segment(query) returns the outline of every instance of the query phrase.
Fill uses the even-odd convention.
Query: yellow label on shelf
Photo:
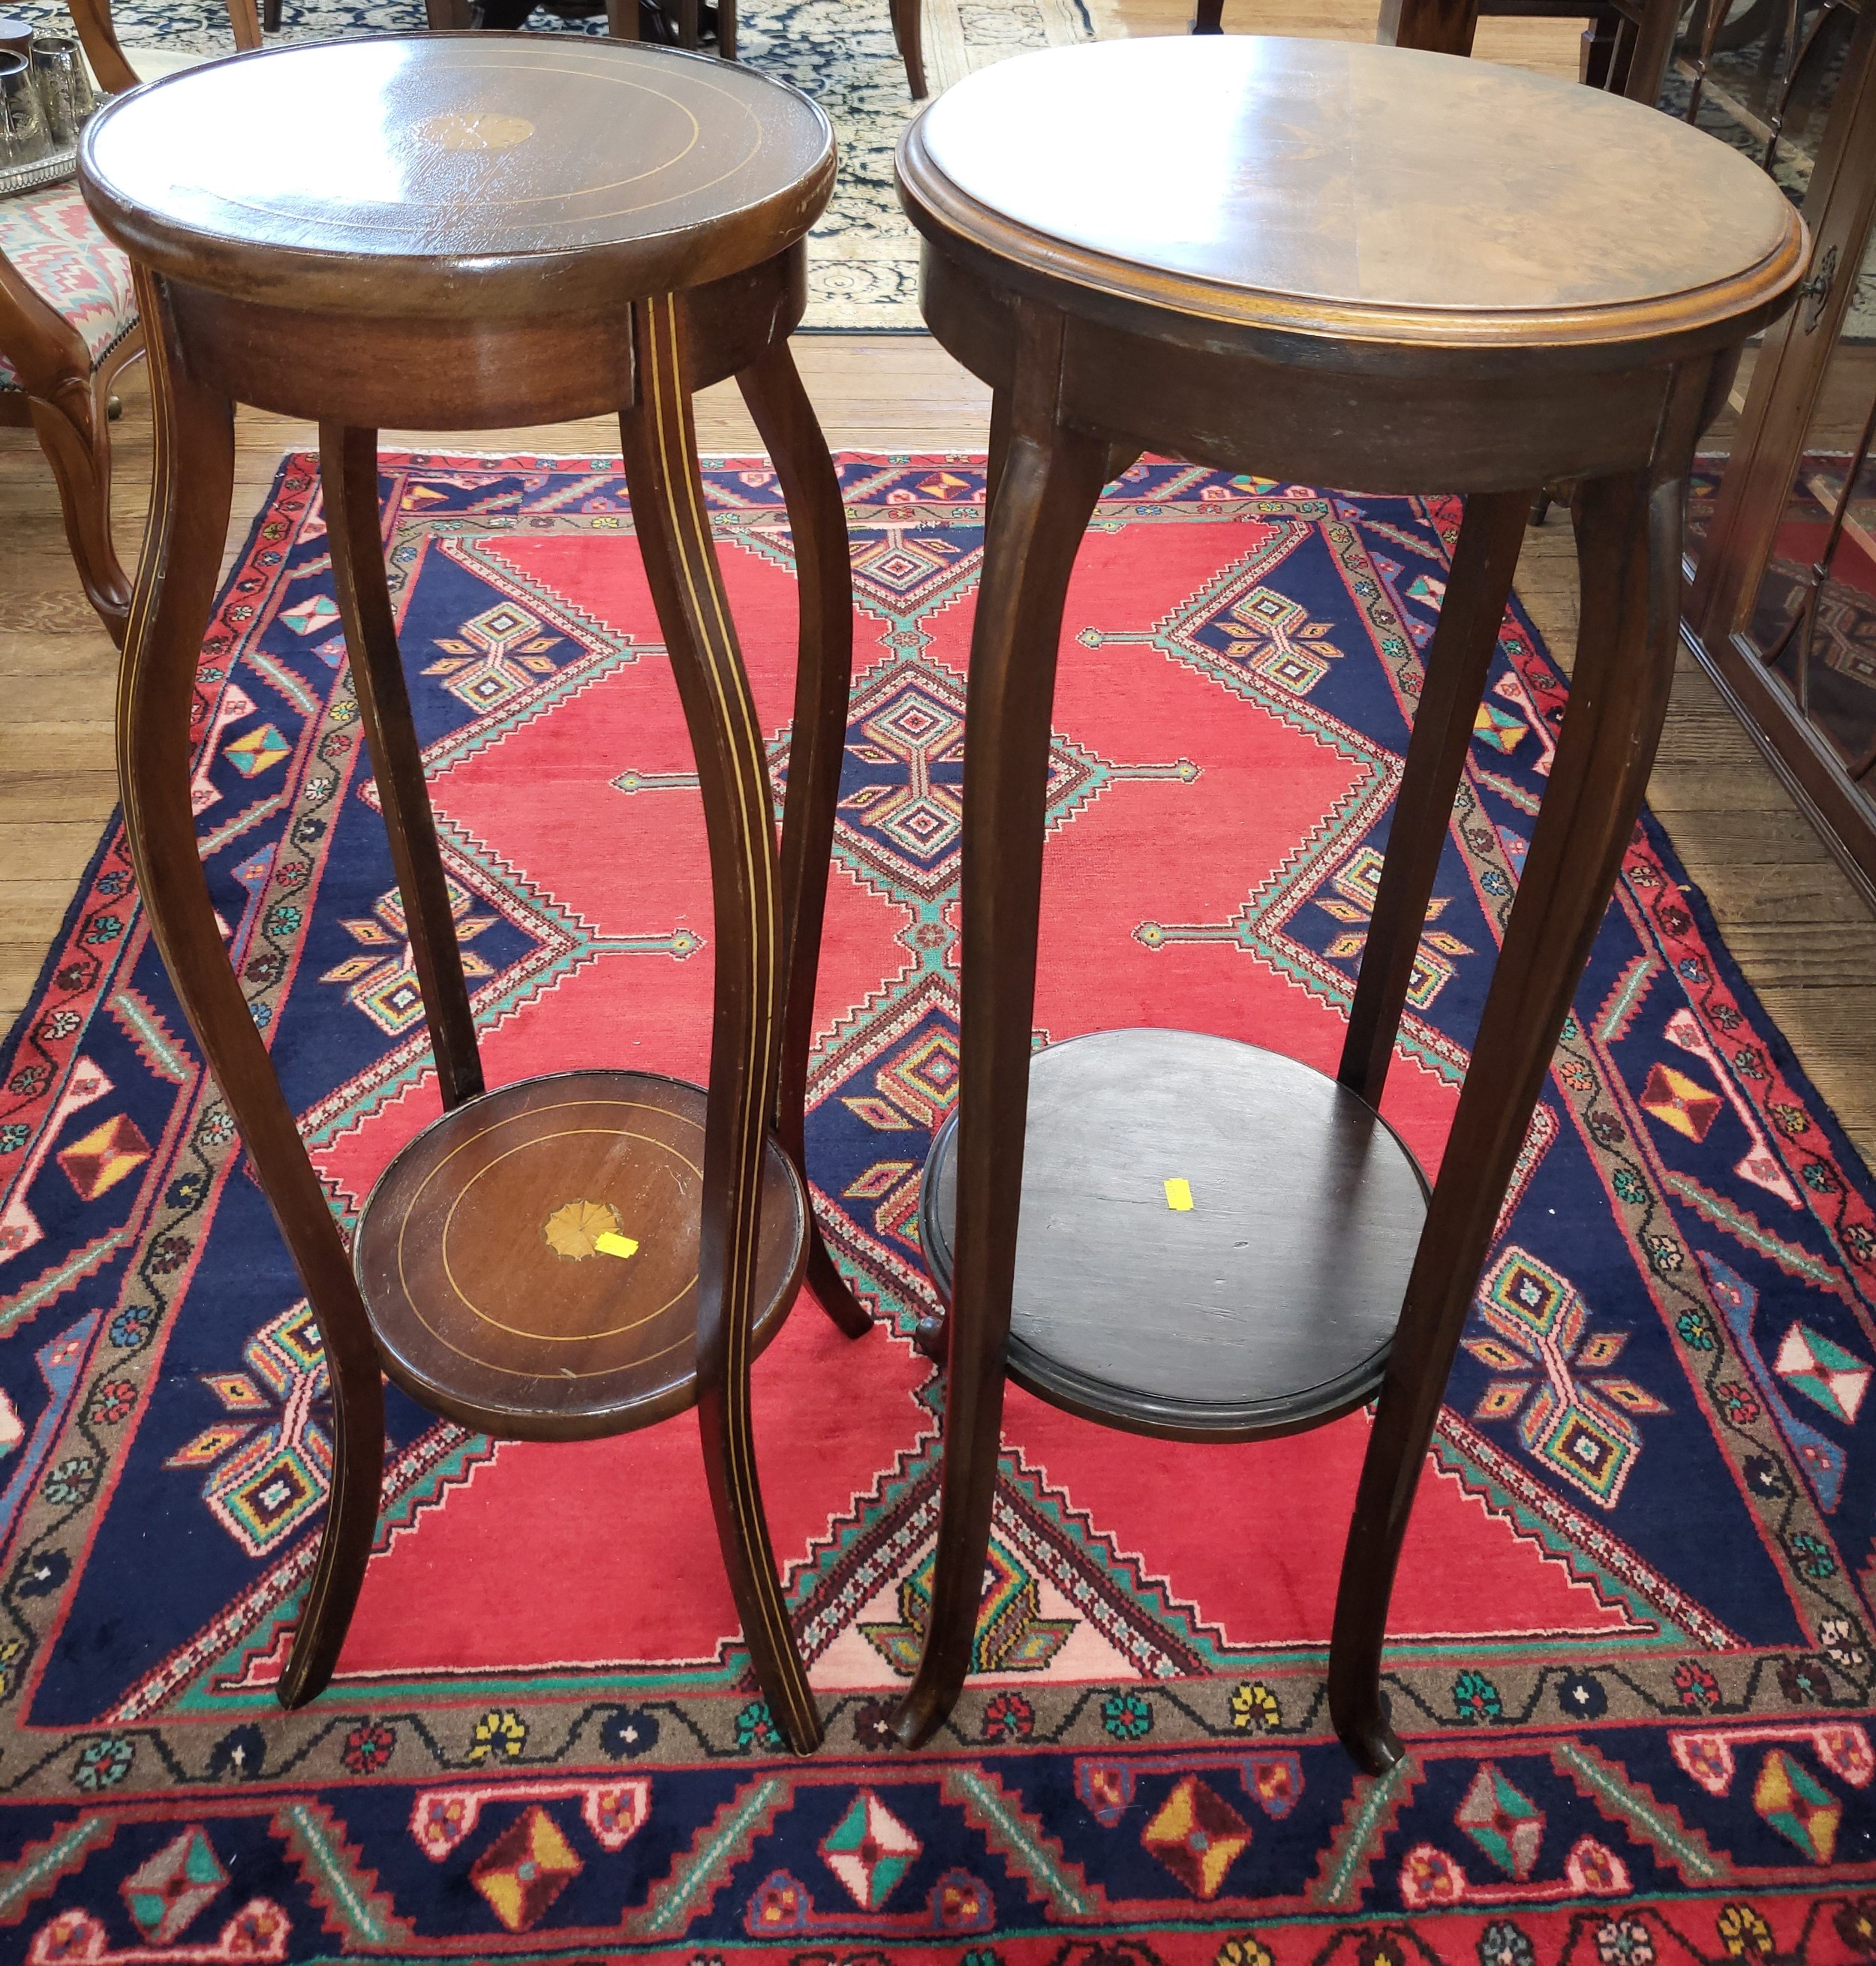
[[[629,1258],[637,1253],[640,1244],[635,1240],[612,1231],[599,1234],[594,1240],[594,1247],[598,1252],[622,1259]]]
[[[1176,1212],[1186,1212],[1193,1210],[1194,1203],[1189,1182],[1183,1178],[1169,1178],[1163,1183],[1168,1208]]]

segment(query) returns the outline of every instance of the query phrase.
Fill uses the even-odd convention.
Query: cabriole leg
[[[930,1736],[953,1707],[969,1669],[991,1521],[1020,1198],[1054,678],[1065,593],[1080,541],[1104,480],[1106,442],[1055,424],[1055,392],[1060,366],[1060,320],[1023,309],[1007,456],[991,510],[969,658],[963,785],[959,1120],[955,1278],[950,1315],[940,1528],[930,1616],[917,1678],[891,1723],[901,1742],[915,1746]]]
[[[775,1123],[778,1136],[806,1180],[804,1111],[817,972],[846,736],[852,671],[853,604],[848,532],[837,473],[786,343],[777,342],[737,379],[777,472],[789,518],[797,567],[800,620],[793,724],[781,848],[785,1014]],[[811,1210],[808,1282],[828,1316],[849,1336],[865,1336],[873,1323],[840,1274]]]
[[[267,1052],[224,951],[198,850],[190,796],[189,703],[230,515],[234,467],[232,404],[181,370],[161,283],[139,269],[137,287],[148,345],[155,422],[155,469],[151,508],[126,640],[118,709],[118,766],[127,830],[144,909],[185,1013],[235,1121],[305,1288],[327,1359],[334,1403],[334,1457],[332,1488],[311,1584],[278,1697],[289,1708],[314,1698],[331,1678],[372,1546],[382,1474],[384,1400],[376,1349],[349,1261]]]
[[[759,1491],[750,1412],[751,1333],[763,1153],[780,1078],[783,1012],[781,893],[766,753],[711,540],[687,387],[683,313],[674,296],[633,304],[639,401],[620,418],[630,502],[651,591],[679,691],[701,779],[711,867],[715,946],[714,997],[698,1291],[697,1373],[702,1448],[722,1552],[756,1674],[775,1719],[797,1753],[810,1753],[823,1738],[819,1716],[789,1629]]]
[[[1400,1552],[1446,1384],[1528,1122],[1635,826],[1668,701],[1678,631],[1683,477],[1700,396],[1697,385],[1671,404],[1668,424],[1678,437],[1670,476],[1633,472],[1585,482],[1576,509],[1582,601],[1578,656],[1558,750],[1426,1218],[1365,1461],[1339,1584],[1329,1671],[1330,1710],[1339,1735],[1360,1765],[1377,1773],[1403,1752],[1388,1719],[1378,1678],[1388,1606]]]
[[[482,1093],[484,1085],[470,1006],[390,600],[379,513],[376,432],[328,423],[321,425],[321,482],[337,598],[364,733],[375,775],[446,1110]]]
[[[1423,676],[1338,1075],[1341,1084],[1378,1109],[1477,711],[1511,589],[1531,494],[1475,494],[1467,500],[1442,604],[1424,665]]]

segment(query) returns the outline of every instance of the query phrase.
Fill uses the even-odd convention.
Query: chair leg
[[[28,405],[35,433],[54,475],[69,546],[85,592],[114,643],[123,646],[132,589],[114,550],[111,514],[111,447],[103,393],[88,379],[73,378],[51,398],[29,396]]]
[[[733,60],[736,57],[737,30],[736,0],[717,0],[717,29],[718,54],[722,60]]]
[[[1098,437],[1056,425],[1053,412],[1060,358],[1060,322],[1024,309],[1020,317],[1010,445],[991,513],[969,666],[963,801],[961,1078],[956,1263],[948,1341],[941,1515],[931,1610],[917,1674],[891,1725],[907,1747],[928,1739],[953,1707],[971,1665],[994,1504],[1023,1155],[1053,686],[1065,593],[1078,549],[1104,479],[1107,446]]]
[[[750,1406],[751,1335],[764,1152],[779,1082],[784,1008],[781,897],[766,753],[711,540],[688,391],[685,318],[679,301],[669,295],[633,304],[637,401],[620,418],[630,504],[652,594],[682,699],[701,781],[712,875],[715,1001],[704,1162],[697,1349],[698,1410],[706,1470],[722,1553],[756,1675],[774,1718],[795,1752],[810,1753],[823,1739],[820,1719],[792,1636],[778,1584],[755,1461]]]
[[[1684,401],[1669,406],[1685,446],[1671,452],[1673,475],[1653,484],[1643,471],[1586,482],[1577,510],[1583,610],[1571,703],[1426,1219],[1362,1474],[1339,1585],[1330,1662],[1330,1705],[1336,1731],[1356,1761],[1373,1773],[1397,1761],[1403,1750],[1389,1723],[1378,1677],[1388,1604],[1403,1539],[1452,1360],[1528,1122],[1636,823],[1669,697],[1678,629],[1684,472],[1696,424]]]
[[[390,600],[380,525],[376,431],[323,423],[320,432],[322,491],[338,601],[362,721],[376,778],[446,1110],[485,1089],[473,1021]]]
[[[800,618],[795,697],[781,855],[785,1014],[775,1125],[782,1143],[807,1179],[804,1139],[806,1088],[814,1023],[814,998],[850,695],[853,618],[849,537],[837,473],[785,341],[775,343],[737,380],[777,471],[789,517],[797,565]],[[874,1324],[840,1274],[811,1210],[808,1281],[826,1313],[849,1338],[865,1335]]]
[[[928,92],[922,49],[922,0],[889,0],[890,18],[895,43],[904,64],[911,96],[915,100],[923,100]]]
[[[230,514],[234,468],[232,404],[181,371],[160,285],[140,270],[136,277],[150,363],[157,471],[125,646],[117,753],[126,827],[142,904],[185,1015],[230,1109],[306,1291],[327,1361],[334,1402],[334,1474],[315,1570],[278,1697],[289,1707],[313,1698],[329,1681],[350,1623],[372,1546],[382,1480],[383,1401],[376,1347],[345,1250],[272,1066],[224,951],[198,850],[190,798],[189,705]]]
[[[1224,0],[1197,0],[1191,32],[1194,35],[1217,35],[1223,33],[1222,20]]]

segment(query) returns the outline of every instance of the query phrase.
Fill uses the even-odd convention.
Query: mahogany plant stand
[[[835,157],[827,118],[798,92],[703,57],[615,43],[479,34],[388,38],[275,51],[192,70],[113,103],[87,129],[81,169],[93,213],[136,265],[156,401],[156,485],[124,656],[118,730],[124,812],[144,906],[185,1010],[235,1118],[307,1291],[330,1368],[337,1439],[333,1491],[314,1575],[279,1696],[290,1707],[316,1696],[334,1671],[371,1550],[381,1479],[383,1371],[427,1407],[498,1437],[563,1440],[625,1432],[697,1404],[719,1539],[758,1683],[790,1745],[808,1752],[822,1732],[778,1585],[754,1460],[749,1412],[751,1359],[781,1326],[806,1268],[824,1307],[851,1336],[871,1328],[815,1231],[801,1169],[807,1057],[850,675],[852,618],[846,529],[835,471],[786,346],[804,304],[804,235],[829,196]],[[376,430],[544,424],[618,409],[635,529],[700,769],[714,889],[715,1004],[708,1091],[638,1072],[591,1070],[486,1091],[389,599],[377,499]],[[378,1182],[348,1255],[221,940],[198,856],[189,797],[189,704],[230,508],[234,401],[319,421],[325,512],[352,677],[388,828],[445,1107]],[[801,575],[801,653],[779,859],[763,745],[714,553],[695,446],[691,392],[735,375],[781,477]],[[347,105],[288,152],[275,140],[307,101]]]
[[[985,556],[969,658],[962,827],[961,1075],[958,1113],[935,1142],[920,1226],[948,1318],[941,1523],[930,1622],[918,1672],[893,1724],[914,1745],[943,1722],[969,1670],[989,1536],[1005,1374],[1040,1397],[1110,1426],[1186,1440],[1249,1440],[1319,1425],[1379,1397],[1343,1568],[1328,1674],[1333,1725],[1355,1760],[1375,1772],[1399,1758],[1379,1679],[1394,1571],[1448,1374],[1534,1104],[1634,826],[1668,699],[1677,638],[1683,487],[1697,434],[1724,398],[1741,342],[1785,305],[1804,258],[1801,222],[1743,157],[1637,104],[1528,74],[1417,51],[1285,39],[1120,40],[1027,55],[972,75],[911,126],[898,153],[901,199],[925,238],[922,305],[937,339],[994,390]],[[1168,1030],[1097,1034],[1031,1052],[1053,673],[1070,571],[1104,480],[1147,447],[1201,464],[1304,484],[1467,494],[1448,588],[1432,643],[1336,1079],[1249,1045]],[[1568,714],[1440,1167],[1431,1190],[1378,1110],[1439,857],[1535,486],[1577,479],[1582,624]],[[1180,149],[1156,182],[1110,134],[1121,124],[1210,132],[1203,176]]]

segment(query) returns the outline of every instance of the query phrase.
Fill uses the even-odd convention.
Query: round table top
[[[741,67],[672,50],[593,38],[482,33],[396,36],[266,50],[192,68],[119,98],[87,126],[80,160],[85,195],[102,228],[130,253],[172,276],[223,292],[314,309],[379,314],[522,314],[610,304],[724,276],[775,256],[801,237],[825,204],[834,172],[834,140],[825,114],[801,92]]]
[[[902,196],[920,227],[1054,278],[1178,311],[1302,333],[1486,345],[1626,339],[1736,317],[1784,289],[1803,262],[1802,223],[1775,185],[1739,153],[1666,115],[1600,91],[1486,63],[1394,47],[1233,35],[1130,40],[1049,49],[976,72],[937,99],[909,131],[899,153]]]

